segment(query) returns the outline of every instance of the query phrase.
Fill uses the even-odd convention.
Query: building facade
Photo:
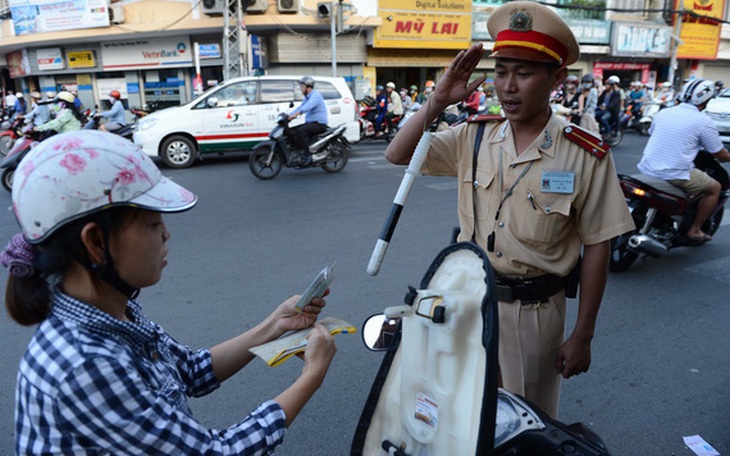
[[[76,90],[84,105],[104,107],[110,90],[119,89],[127,106],[155,105],[162,107],[188,102],[196,93],[223,80],[226,74],[224,10],[229,0],[88,0],[71,2],[44,0],[0,0],[0,80],[4,91],[41,91]],[[344,76],[358,99],[370,93],[375,84],[393,81],[399,88],[438,79],[457,51],[479,41],[489,50],[492,43],[485,27],[490,13],[504,0],[451,0],[447,2],[412,0],[367,1],[256,0],[242,16],[243,45],[228,52],[241,61],[241,74],[312,74]],[[636,79],[652,86],[674,76],[675,85],[692,75],[725,80],[730,61],[730,27],[710,23],[709,32],[690,30],[679,47],[673,37],[681,33],[678,25],[707,26],[709,21],[685,16],[679,25],[670,10],[685,9],[681,0],[558,0],[554,6],[574,30],[581,46],[581,59],[570,68],[574,74],[618,75],[625,84]],[[698,4],[696,13],[725,19],[729,7],[723,0]],[[479,67],[489,78],[494,64],[487,58]],[[694,36],[701,36],[703,42],[693,43]]]

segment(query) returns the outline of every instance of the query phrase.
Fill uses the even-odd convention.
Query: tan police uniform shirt
[[[424,174],[457,176],[458,180],[458,214],[461,231],[459,240],[470,240],[474,227],[473,193],[476,195],[476,243],[486,250],[488,235],[494,231],[494,252],[487,252],[494,269],[500,274],[511,277],[531,277],[549,273],[565,277],[576,264],[582,245],[597,244],[633,229],[634,225],[619,184],[611,154],[599,159],[564,136],[563,130],[569,122],[552,114],[543,132],[518,158],[509,121],[490,122],[486,126],[479,153],[475,184],[472,178],[473,153],[477,124],[466,123],[435,135],[422,170]],[[514,187],[511,196],[507,197],[495,220],[500,202],[522,172],[531,163],[530,168]]]

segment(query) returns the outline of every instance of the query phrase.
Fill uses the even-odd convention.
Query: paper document
[[[300,313],[303,311],[304,306],[308,305],[314,297],[321,297],[334,279],[333,271],[334,263],[333,265],[326,267],[316,276],[314,280],[307,289],[300,297],[295,306],[296,311]]]
[[[311,327],[303,330],[288,333],[277,339],[267,343],[251,348],[250,352],[264,360],[269,366],[274,367],[284,362],[292,356],[305,351],[308,341],[307,337],[311,331]],[[348,334],[356,332],[356,328],[349,323],[339,319],[331,317],[327,317],[318,322],[327,328],[332,335],[341,333]]]

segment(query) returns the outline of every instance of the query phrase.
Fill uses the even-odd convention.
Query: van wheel
[[[13,191],[12,190],[13,178],[15,169],[7,168],[3,171],[2,176],[2,184],[3,188],[9,192]]]
[[[195,161],[197,157],[197,151],[194,143],[188,138],[184,136],[173,136],[164,141],[161,148],[161,156],[165,165],[170,168],[178,169],[190,167]]]

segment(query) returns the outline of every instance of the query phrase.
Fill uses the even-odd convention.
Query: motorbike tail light
[[[634,188],[632,192],[634,194],[638,196],[642,197],[647,193],[642,189],[638,188]]]

